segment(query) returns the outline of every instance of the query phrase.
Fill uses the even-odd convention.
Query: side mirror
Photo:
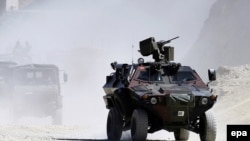
[[[111,66],[113,70],[117,70],[116,69],[117,62],[116,61],[112,63],[111,62]]]
[[[215,81],[216,79],[216,73],[215,69],[208,69],[208,73],[209,81]]]
[[[63,73],[63,78],[64,82],[67,82],[68,80],[68,74],[67,73]]]

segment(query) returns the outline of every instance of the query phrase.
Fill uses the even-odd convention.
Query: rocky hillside
[[[248,111],[250,107],[249,101],[250,101],[249,93],[250,79],[250,65],[249,67],[250,59],[250,17],[246,15],[250,12],[250,0],[241,0],[237,1],[233,0],[217,0],[212,6],[208,17],[204,24],[199,36],[196,42],[189,52],[185,59],[186,60],[185,64],[190,64],[194,68],[205,78],[207,77],[206,72],[207,68],[217,68],[217,80],[211,84],[214,90],[215,94],[219,95],[218,101],[214,108],[214,112],[216,117],[218,126],[217,140],[222,141],[226,141],[226,125],[231,124],[250,124],[249,119],[250,115]]]
[[[250,63],[250,54],[249,56],[250,48],[250,18],[247,13],[250,13],[250,0],[242,0],[238,1],[232,0],[217,0],[211,8],[209,15],[207,19],[204,23],[204,25],[196,42],[190,51],[188,56],[186,56],[188,62],[184,62],[193,66],[200,69],[215,68],[222,65],[227,65],[232,66]]]
[[[250,116],[249,110],[250,106],[250,99],[249,95],[250,87],[250,64],[246,64],[248,65],[244,65],[233,67],[223,66],[218,68],[217,73],[217,81],[211,83],[212,88],[213,86],[214,92],[217,96],[218,94],[218,99],[214,109],[213,108],[217,121],[217,129],[218,127],[217,134],[217,140],[220,141],[225,141],[226,139],[226,128],[228,124],[246,124],[246,125],[250,124],[249,118]]]

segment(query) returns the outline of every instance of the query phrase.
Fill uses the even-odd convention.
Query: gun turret
[[[140,53],[144,56],[146,56],[153,55],[153,59],[155,59],[155,62],[160,62],[164,61],[166,62],[173,61],[174,59],[174,47],[168,46],[164,46],[164,45],[169,43],[173,40],[179,38],[178,36],[176,37],[166,41],[162,41],[156,42],[154,38],[155,37],[151,37],[142,41],[140,41]]]

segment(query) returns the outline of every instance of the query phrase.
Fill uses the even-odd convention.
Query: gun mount
[[[142,56],[146,56],[153,55],[153,60],[154,58],[155,62],[162,62],[162,61],[166,62],[173,61],[174,59],[174,47],[168,46],[164,46],[164,45],[169,43],[173,40],[179,38],[179,36],[176,37],[166,41],[160,41],[156,42],[154,38],[155,37],[151,37],[142,41],[140,41],[140,54],[141,52]]]

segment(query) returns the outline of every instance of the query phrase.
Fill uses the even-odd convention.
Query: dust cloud
[[[107,1],[55,0],[46,0],[40,1],[36,0],[30,5],[18,11],[11,11],[3,14],[1,18],[0,31],[0,44],[1,60],[13,59],[12,54],[15,47],[18,42],[24,46],[27,42],[30,47],[28,52],[29,60],[19,62],[19,64],[33,63],[40,64],[54,64],[58,66],[60,70],[67,72],[69,79],[67,83],[61,85],[61,90],[63,98],[63,125],[78,125],[87,128],[91,134],[84,137],[93,138],[106,138],[106,123],[107,111],[102,97],[104,94],[102,87],[105,82],[105,76],[112,72],[110,65],[111,61],[125,62],[129,63],[136,60],[140,56],[138,52],[138,42],[146,38],[153,36],[158,40],[166,40],[176,36],[182,37],[170,44],[176,46],[176,54],[175,59],[179,62],[197,38],[202,25],[208,14],[209,9],[215,0],[211,1],[198,1],[178,2],[167,0],[159,0],[156,2],[152,0],[126,1],[111,0]],[[50,124],[50,119],[44,119],[23,118],[20,123],[27,124]],[[6,115],[3,111],[1,115]],[[7,124],[10,121],[6,120]]]

